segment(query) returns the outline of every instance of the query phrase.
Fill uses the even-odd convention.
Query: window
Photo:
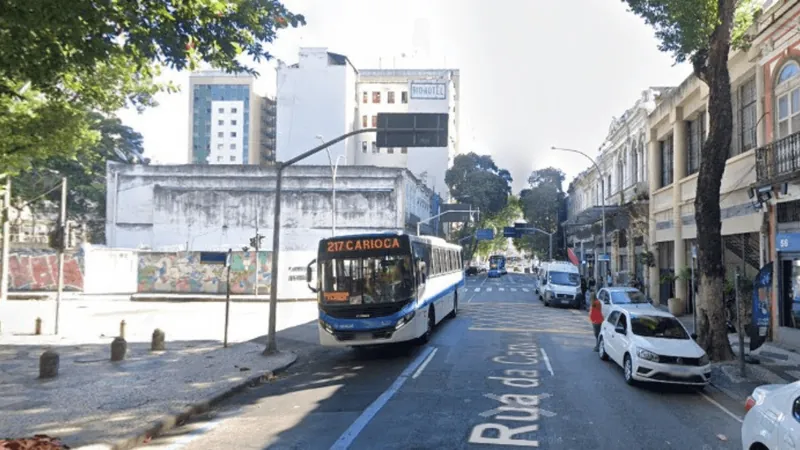
[[[381,92],[376,91],[372,93],[372,103],[377,104],[379,104],[381,101]]]
[[[408,103],[408,93],[407,91],[403,91],[402,93],[401,91],[401,103],[406,104]]]
[[[387,151],[388,154],[393,154],[395,149],[393,148],[388,148]]]
[[[363,153],[367,153],[368,146],[368,142],[367,141],[363,141],[361,142],[362,146],[362,151]]]
[[[407,147],[402,147],[401,149],[401,153],[403,154],[407,154],[408,150]]]
[[[230,148],[231,150],[235,150],[236,148],[236,144],[230,144]]]
[[[236,162],[236,156],[230,156],[230,161],[232,162]]]
[[[237,137],[237,132],[230,132],[230,137],[234,138]]]
[[[624,165],[622,160],[620,159],[617,163],[617,190],[618,192],[623,190],[624,186]]]
[[[741,108],[738,115],[741,123],[741,143],[742,153],[756,147],[757,122],[756,109],[757,98],[755,78],[753,78],[744,83],[739,89],[739,100],[741,104]]]
[[[377,115],[373,115],[371,119],[372,127],[374,128],[378,126],[378,120]]]
[[[666,187],[673,183],[673,137],[671,136],[663,141],[660,141],[661,171],[661,183],[660,187]]]
[[[630,167],[632,184],[638,183],[638,173],[639,169],[638,152],[639,151],[637,143],[634,143],[631,150],[631,156],[630,160],[631,162]]]
[[[217,135],[219,138],[223,138],[224,136],[224,132],[218,132]]]
[[[365,90],[362,94],[362,103],[366,104],[367,102],[368,104],[368,94]]]
[[[690,338],[685,329],[679,321],[679,320],[673,317],[642,315],[637,315],[631,316],[631,329],[632,333],[639,336],[664,339],[668,339],[689,340]]]
[[[607,322],[613,326],[614,325],[615,325],[620,315],[620,311],[612,311],[609,315],[607,319]]]
[[[366,128],[368,125],[368,117],[367,115],[363,115],[362,118],[362,127]]]
[[[701,112],[696,119],[686,122],[687,130],[687,141],[686,145],[687,151],[687,160],[686,176],[691,175],[699,171],[702,146],[705,139],[705,112]]]
[[[218,108],[218,113],[223,114],[224,112],[224,108]]]
[[[379,149],[376,142],[374,141],[372,141],[372,153],[378,153],[379,151]]]
[[[224,120],[218,120],[218,125],[222,126],[223,124],[224,126]]]
[[[217,148],[218,150],[222,150],[224,147],[224,145],[222,144],[217,144]]]
[[[233,119],[235,120],[231,120],[231,125],[236,126],[237,124],[237,120]]]
[[[391,91],[387,93],[387,103],[392,104],[396,103],[395,102],[395,92],[393,91]]]
[[[238,109],[234,107],[235,108],[231,108],[231,113],[235,113],[234,114],[238,112]]]
[[[223,160],[223,156],[217,156],[217,162],[222,162]]]

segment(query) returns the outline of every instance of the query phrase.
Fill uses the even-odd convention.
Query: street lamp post
[[[597,171],[600,180],[601,190],[601,201],[602,223],[602,241],[603,247],[602,254],[605,255],[607,250],[606,243],[606,225],[605,202],[605,184],[602,171],[596,161],[584,152],[578,150],[551,146],[552,150],[562,151],[580,154],[589,160]],[[602,286],[606,284],[606,275],[601,273]]]
[[[449,210],[427,218],[419,221],[417,224],[417,236],[419,236],[421,232],[420,228],[422,224],[429,222],[444,215],[451,213],[469,213],[472,220],[476,220],[471,214],[477,213],[479,217],[480,210],[468,209],[470,210]]]
[[[325,148],[328,157],[332,172],[332,235],[335,236],[336,234],[336,182],[337,172],[340,158],[344,158],[346,165],[346,155],[339,155],[338,154],[334,164],[329,148]],[[322,136],[318,135],[315,137],[324,144],[327,143]]]

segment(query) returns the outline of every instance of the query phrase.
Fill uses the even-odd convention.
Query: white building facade
[[[328,140],[356,130],[377,127],[377,114],[392,112],[424,112],[449,114],[449,140],[447,148],[378,148],[375,133],[360,134],[330,147],[330,154],[321,152],[299,163],[305,165],[331,164],[343,158],[346,165],[406,168],[445,199],[450,196],[444,180],[445,173],[458,151],[458,104],[460,77],[458,70],[379,69],[375,70],[359,70],[343,55],[328,52],[326,48],[300,48],[299,63],[291,65],[279,62],[277,82],[278,117],[277,122],[278,160],[286,161]]]
[[[112,248],[163,251],[223,251],[243,248],[257,232],[263,235],[262,248],[271,251],[276,171],[270,167],[203,165],[143,166],[110,163],[107,167],[107,208],[106,227],[107,245]],[[433,193],[405,169],[361,166],[340,167],[336,180],[336,234],[346,234],[389,231],[413,231],[418,220],[431,215]],[[289,279],[290,268],[303,267],[315,258],[319,239],[332,236],[333,215],[332,202],[333,186],[329,165],[319,166],[294,166],[285,170],[282,182],[282,205],[279,297],[284,298],[302,298],[307,291],[304,280]]]

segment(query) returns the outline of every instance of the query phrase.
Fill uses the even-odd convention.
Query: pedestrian
[[[602,305],[594,292],[591,292],[591,303],[589,317],[592,324],[595,338],[595,345],[593,351],[597,352],[599,349],[599,335],[602,323],[603,322]]]

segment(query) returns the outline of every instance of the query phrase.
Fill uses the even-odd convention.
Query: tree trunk
[[[729,55],[732,25],[736,0],[718,0],[718,10],[720,22],[711,36],[707,53],[694,59],[695,72],[709,87],[709,97],[708,108],[710,116],[709,136],[703,145],[695,199],[695,215],[698,246],[698,267],[700,275],[700,287],[698,307],[698,342],[712,360],[721,361],[733,359],[733,354],[728,337],[724,307],[724,285],[725,269],[723,264],[721,228],[720,195],[721,182],[732,138],[733,124],[730,78],[727,64]]]

